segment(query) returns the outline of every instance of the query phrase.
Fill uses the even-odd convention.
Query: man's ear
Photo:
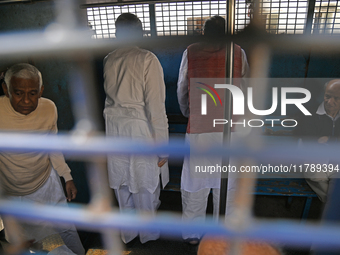
[[[40,89],[39,95],[39,99],[41,97],[44,89],[44,85],[42,85]]]
[[[2,84],[2,88],[6,96],[9,98],[9,95],[7,86],[6,85],[4,81]]]

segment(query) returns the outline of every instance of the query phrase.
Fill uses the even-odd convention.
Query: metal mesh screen
[[[202,34],[204,21],[215,15],[226,17],[226,1],[193,1],[191,2],[182,2],[160,3],[155,3],[155,13],[156,35],[161,36],[192,35],[198,35]],[[308,0],[264,0],[260,2],[260,15],[262,19],[263,26],[269,33],[278,34],[286,33],[289,34],[301,34],[305,31],[308,9]],[[87,8],[88,23],[90,27],[94,32],[93,38],[115,38],[115,27],[114,23],[116,19],[121,13],[128,12],[134,13],[141,19],[146,36],[151,36],[150,25],[150,21],[149,4],[139,4],[135,5],[108,6],[102,7],[91,7]],[[317,0],[315,4],[312,33],[340,33],[340,12],[339,1]],[[235,31],[236,33],[244,29],[249,23],[252,18],[254,10],[254,4],[252,0],[237,0],[235,3]]]
[[[260,2],[260,15],[262,22],[263,27],[270,33],[277,34],[285,33],[290,34],[303,34],[306,22],[308,9],[308,0],[265,0]],[[236,14],[235,27],[236,31],[244,28],[245,24],[248,24],[253,15],[254,9],[254,5],[253,1],[240,0],[236,2]]]
[[[333,1],[317,0],[315,3],[315,8],[313,22],[313,28],[312,32],[315,33],[324,33],[328,34],[333,33],[340,33],[340,10],[339,1]]]
[[[156,27],[157,31],[157,35],[161,36],[168,35],[198,35],[202,34],[203,29],[203,25],[206,19],[210,18],[211,16],[218,15],[225,17],[226,15],[226,1],[199,1],[197,2],[186,2],[164,3],[158,3],[155,5]]]
[[[151,36],[150,29],[149,4],[139,4],[137,5],[129,5],[115,6],[97,7],[87,8],[88,26],[94,31],[93,38],[115,38],[115,34],[116,30],[115,25],[115,21],[120,14],[128,12],[132,13],[138,16],[142,23],[145,35]]]
[[[236,33],[241,30],[242,30],[249,24],[250,20],[250,14],[249,8],[250,4],[249,3],[248,5],[246,0],[238,0],[240,1],[235,1],[235,31]]]

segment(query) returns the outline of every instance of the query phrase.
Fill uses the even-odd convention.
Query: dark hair
[[[116,29],[116,36],[119,37],[139,37],[143,36],[143,29],[142,24],[139,18],[135,15],[131,13],[122,13],[117,19],[115,23]]]
[[[207,20],[206,21],[204,25],[204,35],[210,37],[223,37],[225,34],[225,19],[222,17],[217,15],[212,17]]]

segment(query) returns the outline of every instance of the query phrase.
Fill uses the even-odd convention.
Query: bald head
[[[337,80],[331,80],[326,86],[324,96],[324,103],[325,109],[327,114],[334,118],[336,116],[340,109],[340,79],[335,79]]]

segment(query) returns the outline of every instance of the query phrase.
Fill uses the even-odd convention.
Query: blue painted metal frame
[[[317,197],[316,193],[310,188],[304,179],[259,179],[255,188],[255,195],[261,195],[284,196],[288,196],[290,200],[293,197],[306,197],[306,201],[304,207],[302,215],[302,220],[304,221],[307,219],[311,205],[313,197]]]

